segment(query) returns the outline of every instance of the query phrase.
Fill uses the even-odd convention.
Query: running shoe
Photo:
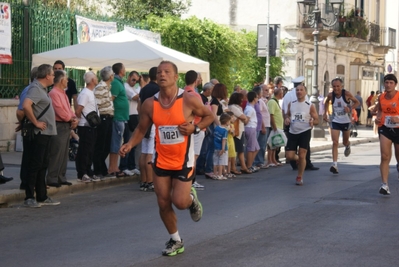
[[[191,193],[189,193],[193,196],[193,200],[191,205],[189,208],[191,217],[194,222],[198,222],[201,218],[203,213],[203,210],[202,205],[198,199],[196,189],[192,187],[191,188]]]
[[[92,175],[94,176],[90,179],[94,182],[96,182],[101,181],[101,177],[96,175]]]
[[[332,172],[334,174],[338,174],[339,173],[338,170],[337,166],[333,165],[330,167],[330,172]]]
[[[176,255],[184,252],[184,245],[183,240],[179,241],[176,241],[171,238],[170,240],[165,243],[166,247],[162,252],[162,255],[165,256],[174,256]]]
[[[154,186],[153,182],[149,183],[146,183],[146,185],[144,189],[144,191],[148,192],[153,191],[154,191]]]
[[[140,185],[140,191],[144,191],[144,190],[146,187],[147,183],[145,182],[141,182]]]
[[[296,185],[302,186],[303,185],[303,181],[302,177],[297,177],[296,180]]]
[[[206,186],[199,184],[199,183],[195,181],[192,185],[192,187],[197,188],[203,188]]]
[[[140,175],[140,173],[141,175],[140,170],[136,169],[134,169],[130,171],[132,172],[132,173],[136,175]]]
[[[390,195],[390,191],[388,185],[386,184],[382,184],[380,188],[379,193],[385,195]]]
[[[134,172],[127,169],[126,169],[122,171],[124,172],[122,173],[124,173],[128,176],[132,176],[136,174],[132,173]]]
[[[351,151],[350,145],[349,145],[345,147],[344,153],[345,157],[348,157],[350,155]]]

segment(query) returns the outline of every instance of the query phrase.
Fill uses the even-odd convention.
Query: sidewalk
[[[1,154],[5,167],[4,174],[8,177],[14,177],[14,180],[0,185],[0,207],[7,207],[8,204],[15,203],[22,203],[25,197],[25,190],[19,190],[20,181],[19,176],[22,152],[3,152]],[[139,176],[135,176],[110,179],[104,181],[87,183],[87,184],[79,182],[78,183],[76,177],[75,162],[69,160],[67,167],[67,180],[72,183],[72,186],[64,186],[57,188],[51,187],[48,191],[48,196],[54,196],[62,194],[71,194],[84,191],[90,191],[106,187],[122,184],[135,183],[139,183]],[[351,145],[355,145],[363,143],[374,142],[378,142],[378,137],[374,135],[372,128],[367,128],[363,125],[358,126],[358,137],[350,137]],[[332,144],[331,139],[327,129],[325,131],[326,140],[311,140],[310,144],[312,153],[314,152],[331,149]],[[284,151],[279,157],[284,158]],[[343,145],[340,142],[340,147]]]

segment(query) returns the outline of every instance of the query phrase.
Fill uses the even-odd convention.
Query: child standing
[[[234,139],[235,133],[235,129],[234,124],[237,118],[235,117],[233,112],[229,111],[227,112],[226,112],[231,118],[228,131],[227,143],[228,147],[228,164],[226,176],[228,178],[233,178],[236,176],[231,172],[233,171],[237,171],[235,167],[237,154],[236,153]]]
[[[230,123],[231,117],[227,113],[223,113],[220,117],[220,125],[216,126],[214,130],[214,148],[215,148],[213,156],[214,172],[212,179],[219,180],[224,180],[228,179],[223,176],[223,172],[224,168],[228,165],[228,154],[225,152],[228,150],[227,141],[228,131],[228,127]]]

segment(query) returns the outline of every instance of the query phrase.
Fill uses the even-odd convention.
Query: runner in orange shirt
[[[177,227],[177,218],[173,209],[172,204],[179,210],[189,209],[192,219],[196,222],[201,219],[203,211],[202,206],[198,199],[195,188],[191,187],[191,181],[193,177],[194,156],[193,135],[209,125],[215,120],[214,115],[208,108],[204,106],[199,98],[177,87],[178,73],[176,65],[168,61],[162,61],[158,67],[157,76],[157,82],[160,87],[160,92],[145,101],[141,108],[139,124],[128,143],[120,148],[119,154],[123,156],[141,141],[151,123],[155,124],[155,152],[153,160],[154,176],[154,185],[161,218],[171,237],[162,253],[166,256],[173,256],[184,251],[183,241],[180,237]],[[193,125],[194,116],[203,117],[197,125]]]

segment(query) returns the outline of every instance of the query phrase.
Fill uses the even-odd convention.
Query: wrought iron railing
[[[369,23],[369,40],[370,42],[379,43],[381,42],[380,37],[380,26],[377,24],[373,23]]]

